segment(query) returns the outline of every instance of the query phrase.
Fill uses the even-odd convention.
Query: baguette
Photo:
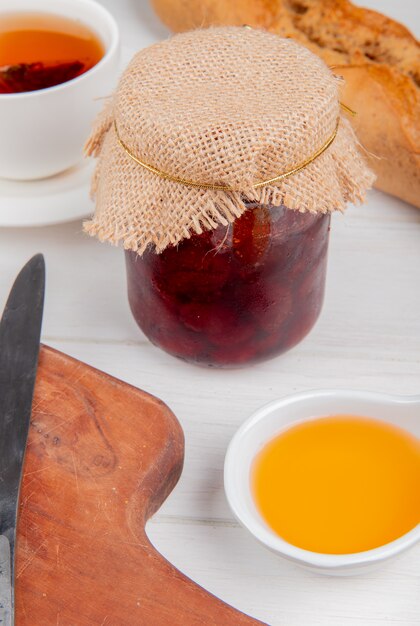
[[[356,111],[357,115],[352,121],[360,141],[366,150],[371,167],[377,175],[376,187],[420,208],[420,45],[407,28],[377,12],[357,7],[347,0],[238,0],[229,3],[224,0],[152,0],[157,13],[172,30],[180,31],[203,26],[224,24],[235,25],[249,24],[254,27],[265,28],[284,37],[292,37],[318,55],[339,75],[344,77],[342,101]]]

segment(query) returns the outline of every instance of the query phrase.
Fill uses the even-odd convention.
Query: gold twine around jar
[[[118,129],[116,121],[114,119],[114,127],[118,142],[121,147],[130,158],[142,167],[163,179],[189,187],[200,188],[211,190],[218,190],[228,192],[237,192],[242,190],[222,184],[215,184],[190,180],[175,176],[157,168],[144,161],[134,154],[133,152],[121,138]],[[250,186],[254,189],[257,189],[265,187],[285,179],[300,171],[306,167],[326,151],[333,142],[336,137],[339,125],[340,118],[338,118],[333,132],[327,140],[317,151],[304,161],[287,171],[269,179],[255,183]]]

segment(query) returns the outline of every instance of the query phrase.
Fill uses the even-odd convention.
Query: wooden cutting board
[[[176,484],[182,471],[184,448],[183,432],[173,413],[158,399],[45,346],[41,352],[20,502],[16,571],[16,626],[182,626],[195,625],[240,626],[261,624],[225,604],[188,579],[163,558],[150,543],[145,532],[145,522],[157,510]]]

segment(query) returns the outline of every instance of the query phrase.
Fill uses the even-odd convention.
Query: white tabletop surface
[[[175,565],[194,580],[235,607],[275,626],[377,626],[385,624],[420,625],[420,545],[377,572],[359,577],[338,579],[314,575],[283,561],[256,544],[233,519],[223,494],[222,473],[224,454],[230,438],[244,419],[261,405],[284,394],[319,387],[357,388],[405,394],[420,394],[420,211],[374,190],[363,208],[349,207],[347,214],[333,216],[326,299],[321,317],[312,333],[294,351],[274,360],[245,370],[217,371],[197,368],[178,361],[150,345],[133,321],[127,305],[123,252],[82,235],[81,223],[31,229],[0,229],[0,302],[4,300],[18,268],[34,253],[42,251],[46,257],[48,276],[43,342],[161,397],[177,415],[186,433],[185,471],[177,487],[147,528],[153,544]],[[147,0],[103,0],[120,22],[124,43],[132,49],[149,43],[137,36],[139,24],[146,21],[154,39],[168,35],[149,9]],[[419,31],[418,0],[366,0],[365,5],[380,9]]]

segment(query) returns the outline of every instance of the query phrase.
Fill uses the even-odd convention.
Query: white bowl
[[[119,66],[119,52],[120,48],[118,27],[112,15],[103,7],[93,0],[6,0],[1,3],[0,14],[26,12],[41,12],[58,15],[78,20],[99,36],[105,47],[105,55],[94,67],[74,79],[56,86],[36,91],[12,94],[0,94],[0,177],[18,180],[38,179],[54,175],[75,165],[80,161],[84,144],[96,115],[103,105],[103,99],[111,94],[116,82]]]
[[[330,575],[348,575],[361,573],[400,553],[415,544],[420,538],[420,524],[396,540],[374,549],[358,553],[336,555],[316,553],[299,548],[285,541],[272,531],[263,519],[257,509],[251,492],[250,475],[252,463],[256,455],[266,443],[283,430],[295,423],[312,418],[338,414],[350,414],[364,416],[386,421],[401,427],[420,438],[420,397],[403,397],[359,391],[326,390],[308,392],[292,395],[275,401],[258,410],[241,426],[234,436],[228,448],[225,461],[224,478],[226,496],[233,513],[240,523],[257,539],[275,553],[311,570]]]

